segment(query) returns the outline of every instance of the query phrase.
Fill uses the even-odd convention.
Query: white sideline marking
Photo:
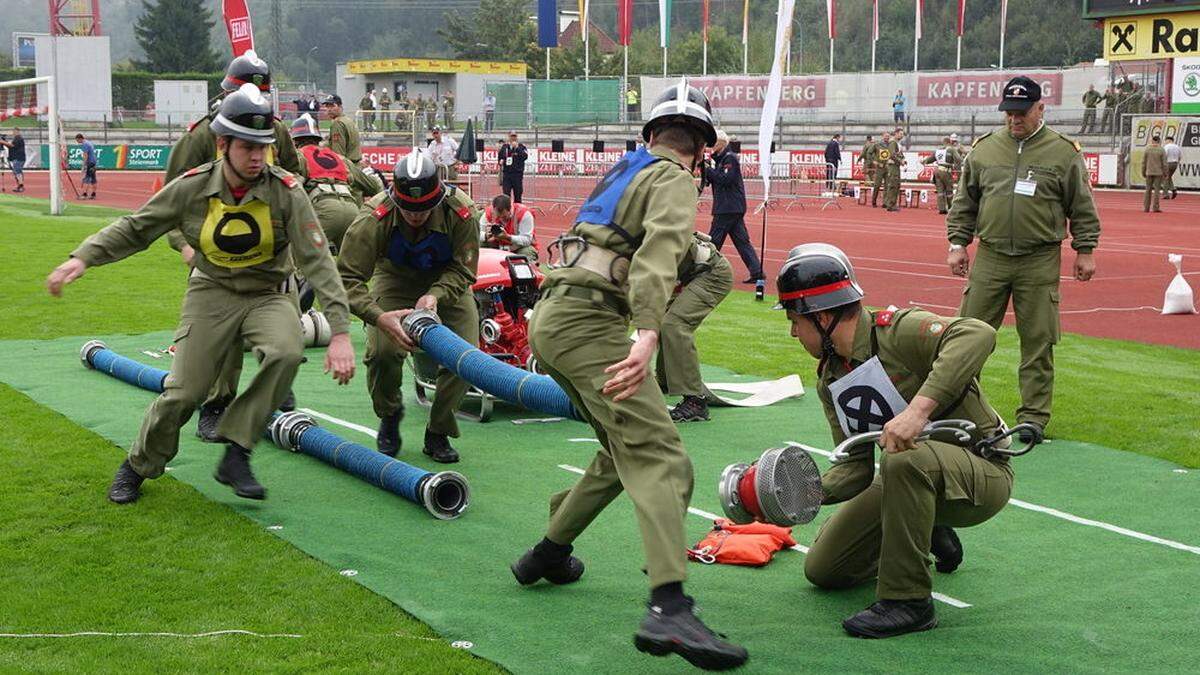
[[[62,638],[85,637],[164,637],[187,638],[199,638],[232,635],[242,635],[263,638],[301,638],[305,636],[297,634],[264,634],[242,629],[228,629],[197,633],[151,632],[111,632],[85,631],[69,633],[0,633],[0,638]]]
[[[932,596],[934,599],[957,608],[968,608],[973,605],[943,594],[934,592]],[[698,509],[689,506],[688,512],[711,521],[720,518],[715,514]],[[586,472],[582,469],[571,465],[563,464],[558,464],[558,468],[581,475]],[[799,544],[789,547],[803,554],[808,554],[809,548]]]
[[[298,408],[299,411],[338,425],[366,434],[373,438],[377,436],[376,431],[364,426],[344,420],[307,408]]]
[[[1039,505],[1010,497],[1009,503],[1014,506],[1028,510],[1042,513],[1081,525],[1102,529],[1136,539],[1200,555],[1200,546],[1187,545],[1179,542],[1136,531],[1108,523],[1079,516],[1050,507]],[[831,456],[831,452],[804,444],[789,441],[787,444],[827,457]]]
[[[591,443],[589,442],[599,443],[599,440],[595,438],[582,438],[572,438],[566,439],[570,442],[577,443]]]

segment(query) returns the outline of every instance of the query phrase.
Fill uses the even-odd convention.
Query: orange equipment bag
[[[796,545],[789,528],[758,522],[746,524],[736,524],[727,519],[722,518],[714,521],[714,528],[699,542],[687,551],[689,559],[706,564],[716,563],[753,566],[763,566],[770,562],[775,552]]]

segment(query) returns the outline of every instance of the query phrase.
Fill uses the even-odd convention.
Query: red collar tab
[[[875,326],[884,327],[892,325],[895,312],[894,310],[886,310],[875,315]]]
[[[390,206],[387,202],[383,202],[373,211],[373,215],[377,220],[381,220],[387,216],[390,210]]]

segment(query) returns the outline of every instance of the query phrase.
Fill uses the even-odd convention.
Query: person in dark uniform
[[[522,203],[525,163],[528,157],[527,147],[518,142],[518,134],[514,131],[510,131],[507,143],[501,146],[498,155],[498,161],[501,172],[501,187],[503,194],[511,197],[514,203]]]
[[[737,154],[729,148],[729,135],[719,129],[710,160],[704,167],[704,180],[711,185],[713,193],[712,224],[710,231],[711,242],[718,252],[722,249],[726,236],[731,237],[738,252],[749,273],[749,277],[743,283],[753,284],[764,278],[761,263],[752,245],[744,220],[747,205],[743,178]]]

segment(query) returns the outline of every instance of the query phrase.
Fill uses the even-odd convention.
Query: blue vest
[[[387,250],[387,257],[391,263],[398,267],[406,267],[421,271],[427,271],[444,268],[453,259],[451,241],[445,233],[431,232],[418,242],[410,243],[398,227],[392,233]],[[399,227],[408,227],[403,224]]]
[[[575,224],[585,223],[605,226],[615,230],[631,245],[637,243],[625,229],[616,224],[615,219],[618,204],[634,178],[640,171],[661,159],[642,147],[635,151],[626,153],[619,162],[608,171],[579,210]]]

